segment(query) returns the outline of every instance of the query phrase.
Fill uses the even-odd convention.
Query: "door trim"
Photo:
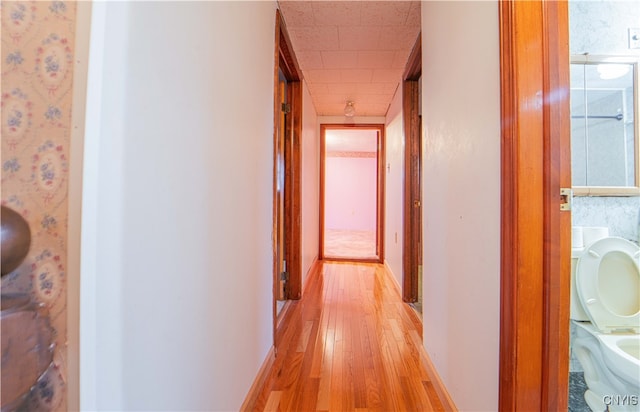
[[[274,104],[273,108],[274,122],[273,146],[272,227],[272,265],[273,297],[272,306],[273,314],[274,348],[277,356],[278,343],[285,325],[284,313],[278,320],[276,301],[279,275],[277,245],[278,212],[276,207],[278,198],[277,180],[278,132],[279,131],[281,106],[279,99],[279,69],[283,72],[288,82],[288,100],[291,106],[290,125],[292,138],[285,151],[285,226],[287,243],[285,247],[288,258],[287,267],[289,271],[289,279],[285,292],[286,299],[297,299],[301,298],[302,273],[301,250],[301,145],[302,123],[302,76],[280,11],[276,9],[275,24],[274,75]]]
[[[384,205],[385,193],[384,169],[385,159],[385,124],[320,124],[320,168],[319,219],[319,260],[344,261],[351,261],[377,263],[384,263],[384,229],[385,209]],[[330,130],[353,129],[354,128],[369,130],[376,130],[378,134],[377,181],[377,192],[376,235],[376,239],[378,255],[378,259],[361,259],[325,257],[324,252],[325,190],[325,161],[326,157],[325,136],[326,130]]]
[[[569,91],[568,13],[566,1],[525,2],[510,0],[499,2],[501,77],[502,158],[501,259],[500,382],[499,405],[501,411],[526,410],[536,411],[567,410],[568,396],[570,258],[570,212],[560,212],[560,187],[570,187],[569,118]]]
[[[403,261],[402,296],[404,301],[409,303],[418,302],[419,290],[418,274],[422,251],[420,244],[422,233],[422,206],[415,207],[414,200],[422,201],[420,177],[421,163],[421,133],[419,80],[421,76],[422,63],[421,42],[421,35],[419,35],[408,60],[403,78],[402,89],[404,132],[405,142],[403,204]]]

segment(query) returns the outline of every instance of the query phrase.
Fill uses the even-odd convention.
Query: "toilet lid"
[[[640,333],[640,247],[622,238],[608,237],[597,241],[585,249],[578,261],[576,267],[576,286],[579,298],[585,311],[593,324],[602,332],[609,333],[615,330],[632,330],[636,333]]]

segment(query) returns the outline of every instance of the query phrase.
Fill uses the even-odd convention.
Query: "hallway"
[[[390,275],[382,265],[358,263],[325,263],[318,264],[317,269],[310,277],[301,301],[293,301],[289,311],[289,325],[279,346],[279,353],[260,392],[254,410],[275,411],[362,411],[366,410],[401,411],[419,410],[430,411],[445,410],[431,379],[432,368],[423,355],[420,321],[410,307],[403,303]]]

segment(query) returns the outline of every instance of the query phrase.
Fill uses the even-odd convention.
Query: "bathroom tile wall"
[[[66,410],[65,388],[66,342],[66,282],[68,201],[68,167],[71,121],[76,5],[73,1],[3,1],[1,5],[1,122],[1,163],[2,204],[14,209],[28,221],[32,234],[31,251],[20,267],[2,279],[2,293],[27,293],[48,310],[55,337],[54,363],[29,398],[28,410]]]
[[[572,55],[587,53],[605,55],[619,55],[640,56],[640,49],[628,49],[628,28],[638,27],[640,19],[640,8],[637,1],[605,1],[597,2],[581,0],[573,0],[569,2],[570,51]],[[611,235],[638,242],[638,222],[640,210],[640,197],[575,197],[573,205],[573,225],[582,226],[605,226],[609,227]]]
[[[570,52],[574,55],[586,53],[600,55],[609,54],[635,56],[640,56],[640,49],[628,49],[628,28],[639,27],[640,11],[637,1],[605,1],[595,2],[588,0],[571,0],[569,4]],[[640,208],[640,197],[575,197],[573,201],[573,225],[580,226],[605,226],[609,227],[611,235],[620,237],[637,242],[639,237],[638,228]],[[570,367],[571,372],[582,372],[582,367],[573,355],[571,356]],[[572,338],[574,333],[572,326]]]
[[[609,228],[610,235],[624,238],[637,243],[639,238],[638,227],[640,216],[640,197],[635,196],[633,197],[574,197],[573,201],[572,222],[573,226],[605,226]]]

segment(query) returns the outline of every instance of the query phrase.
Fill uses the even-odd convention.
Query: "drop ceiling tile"
[[[407,18],[411,9],[411,2],[407,1],[382,1],[378,2],[374,1],[372,2],[368,2],[366,7],[363,7],[362,12],[361,21],[363,25],[402,25],[406,24]]]
[[[386,26],[381,28],[381,34],[379,40],[378,47],[383,50],[396,49],[411,49],[415,43],[420,30],[417,28],[402,26]]]
[[[356,114],[361,115],[364,111],[370,115],[378,115],[382,116],[386,114],[390,103],[376,104],[367,104],[369,103],[358,104],[356,101],[355,105],[356,109]]]
[[[381,27],[357,26],[341,26],[338,28],[339,32],[339,48],[342,50],[377,50],[381,33]]]
[[[393,62],[391,68],[395,68],[404,69],[406,66],[411,50],[398,50],[400,51],[396,51],[394,57]]]
[[[335,49],[338,42],[338,31],[336,26],[312,26],[310,27],[298,27],[289,29],[289,32],[293,47],[296,52],[301,51],[307,51],[330,50]]]
[[[371,82],[372,80],[372,69],[342,69],[341,72],[341,81],[348,83]]]
[[[411,8],[406,23],[407,26],[421,28],[421,1],[415,1],[411,3]]]
[[[314,101],[321,105],[326,104],[342,104],[342,105],[346,104],[347,97],[341,95],[333,94],[319,94],[314,96]]]
[[[318,51],[299,51],[301,52],[296,52],[296,56],[301,69],[303,70],[320,69],[324,68],[321,53]]]
[[[358,84],[358,94],[386,94],[393,95],[399,83],[399,79],[398,81],[385,83],[364,83]]]
[[[305,81],[306,84],[310,94],[312,95],[319,94],[326,94],[330,93],[327,87],[327,84],[323,83],[310,83]]]
[[[329,69],[353,69],[357,67],[357,54],[350,51],[323,51],[321,54],[324,68]]]
[[[353,100],[359,104],[366,104],[370,105],[379,104],[388,104],[391,100],[393,96],[384,94],[375,94],[371,95],[357,95],[353,97]]]
[[[305,77],[309,83],[337,83],[341,81],[341,70],[327,70],[323,69],[321,70],[308,70],[304,72]]]
[[[402,70],[398,69],[377,69],[373,71],[372,83],[396,83],[400,81],[402,74]]]
[[[279,7],[285,20],[288,29],[295,27],[306,26],[310,26],[314,24],[314,19],[312,6],[312,2],[308,1],[287,1],[279,0]]]
[[[319,104],[314,102],[314,107],[315,105],[318,115],[322,116],[339,115],[343,115],[344,111],[344,103],[338,104]]]
[[[357,55],[357,68],[370,68],[374,69],[383,68],[391,68],[393,64],[395,55],[396,53],[393,51],[360,51]]]
[[[349,95],[355,95],[358,93],[359,83],[330,83],[325,85],[328,94],[329,93]]]
[[[360,25],[360,15],[363,2],[345,1],[317,1],[312,3],[313,15],[315,26],[330,25],[346,25],[344,26]]]

